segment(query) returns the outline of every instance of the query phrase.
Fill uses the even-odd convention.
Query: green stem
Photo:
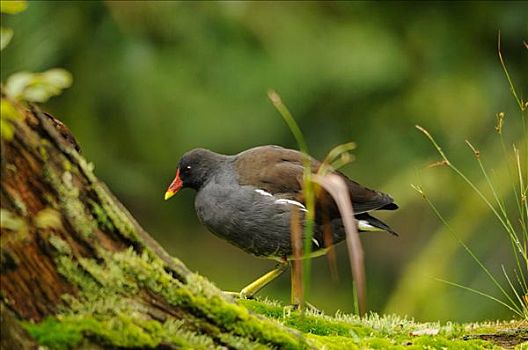
[[[271,90],[267,93],[269,98],[284,120],[295,138],[298,145],[303,155],[303,185],[304,199],[307,211],[305,215],[304,236],[304,256],[309,256],[311,252],[314,226],[315,202],[312,178],[312,170],[311,157],[309,156],[308,147],[301,130],[290,112],[279,96],[275,91]],[[303,259],[303,286],[305,299],[308,294],[308,288],[310,284],[311,259]]]

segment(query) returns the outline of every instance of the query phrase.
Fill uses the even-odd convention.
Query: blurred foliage
[[[3,98],[2,97],[0,108],[0,124],[1,138],[10,141],[13,137],[14,133],[14,129],[12,123],[17,120],[21,120],[23,117],[13,105],[11,102]]]
[[[489,267],[500,275],[500,263],[511,260],[510,243],[475,195],[443,167],[426,168],[437,160],[427,140],[413,128],[418,123],[432,132],[457,164],[475,181],[484,181],[472,164],[473,156],[463,143],[467,138],[480,149],[485,164],[494,169],[501,195],[514,205],[503,157],[494,132],[496,112],[505,112],[504,137],[508,146],[522,138],[520,118],[497,57],[497,33],[501,30],[503,54],[521,96],[526,96],[526,53],[522,42],[527,38],[527,2],[281,2],[31,2],[23,13],[1,19],[15,31],[15,38],[2,53],[1,80],[18,71],[41,71],[53,66],[64,67],[74,75],[76,84],[45,107],[69,126],[78,138],[85,156],[96,164],[98,173],[140,221],[170,252],[226,290],[237,290],[273,264],[248,256],[208,233],[195,219],[192,191],[182,191],[175,200],[165,204],[162,198],[181,154],[193,147],[206,147],[222,153],[235,153],[255,145],[272,144],[295,147],[294,139],[265,96],[269,87],[277,90],[296,118],[315,157],[321,158],[335,145],[354,140],[356,161],[343,171],[363,184],[392,194],[402,209],[379,215],[400,233],[399,239],[386,234],[364,234],[369,305],[373,310],[406,313],[420,319],[476,320],[512,316],[500,305],[433,280],[439,278],[456,281],[473,288],[488,291],[490,286],[483,274],[410,187],[411,182],[422,185],[460,235]],[[340,281],[332,281],[325,258],[315,259],[309,301],[328,311],[353,309],[350,274],[343,244],[336,249]],[[261,293],[288,301],[289,278],[285,276]]]
[[[23,0],[11,0],[5,1],[5,0],[0,2],[0,12],[3,13],[12,14],[16,14],[23,11],[27,8],[27,1]]]
[[[0,50],[3,50],[9,43],[10,42],[13,35],[13,33],[12,29],[8,28],[2,28],[4,27],[0,28]]]
[[[25,10],[27,7],[26,1],[0,1],[0,12],[8,14],[15,14]],[[9,28],[0,27],[0,51],[4,49],[9,43],[12,38],[13,34],[13,29]]]
[[[4,90],[7,96],[17,100],[21,100],[29,102],[46,102],[50,97],[61,94],[62,90],[71,86],[72,82],[72,76],[68,71],[58,68],[54,68],[41,73],[19,72],[12,74],[7,80]]]
[[[11,101],[4,97],[4,95],[12,100],[27,102],[45,102],[51,97],[60,94],[63,89],[70,87],[72,80],[71,74],[63,69],[58,68],[48,70],[42,73],[32,73],[24,71],[15,73],[8,77],[5,86],[2,84],[1,112],[0,119],[1,135],[2,139],[9,141],[13,138],[14,130],[12,124],[13,121],[23,118],[16,109]],[[1,12],[8,14],[15,14],[25,10],[28,7],[26,1],[1,1]],[[13,36],[13,30],[9,28],[5,28],[1,27],[1,51],[7,46]]]

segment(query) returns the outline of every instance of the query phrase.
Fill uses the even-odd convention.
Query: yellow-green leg
[[[275,266],[275,268],[251,283],[242,289],[239,293],[233,292],[223,292],[236,297],[245,298],[251,298],[259,291],[286,271],[288,267],[288,263],[284,262],[284,263],[281,262]]]

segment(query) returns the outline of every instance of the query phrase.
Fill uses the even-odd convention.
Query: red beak
[[[176,175],[174,179],[167,190],[165,194],[164,199],[167,200],[173,196],[182,188],[183,184],[182,180],[180,179],[179,172],[179,168],[176,173]]]

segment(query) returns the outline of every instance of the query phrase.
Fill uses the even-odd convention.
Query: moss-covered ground
[[[25,323],[26,328],[44,349],[64,350],[82,348],[94,342],[106,348],[125,348],[240,349],[467,349],[528,348],[528,327],[525,321],[504,323],[458,324],[418,323],[403,317],[370,315],[362,319],[353,315],[337,314],[329,317],[316,310],[299,311],[268,300],[239,300],[235,302],[219,293],[218,289],[200,276],[193,274],[187,277],[186,284],[174,279],[163,267],[161,262],[147,253],[138,254],[132,249],[110,255],[101,251],[98,259],[86,259],[74,260],[59,237],[52,240],[58,254],[56,260],[60,273],[78,288],[78,295],[64,295],[64,307],[56,316],[47,318],[39,323]],[[158,317],[149,300],[153,297],[180,311],[180,314],[168,314]],[[292,332],[281,326],[286,326],[299,332]]]
[[[328,316],[316,310],[308,310],[302,313],[298,311],[293,312],[288,308],[274,301],[266,300],[240,300],[239,302],[251,310],[264,316],[278,320],[288,326],[301,331],[320,348],[329,349],[496,349],[505,348],[528,349],[528,321],[495,322],[463,324],[449,323],[442,325],[438,323],[420,323],[407,318],[394,315],[381,316],[373,313],[362,319],[357,316],[337,313],[333,316]]]

